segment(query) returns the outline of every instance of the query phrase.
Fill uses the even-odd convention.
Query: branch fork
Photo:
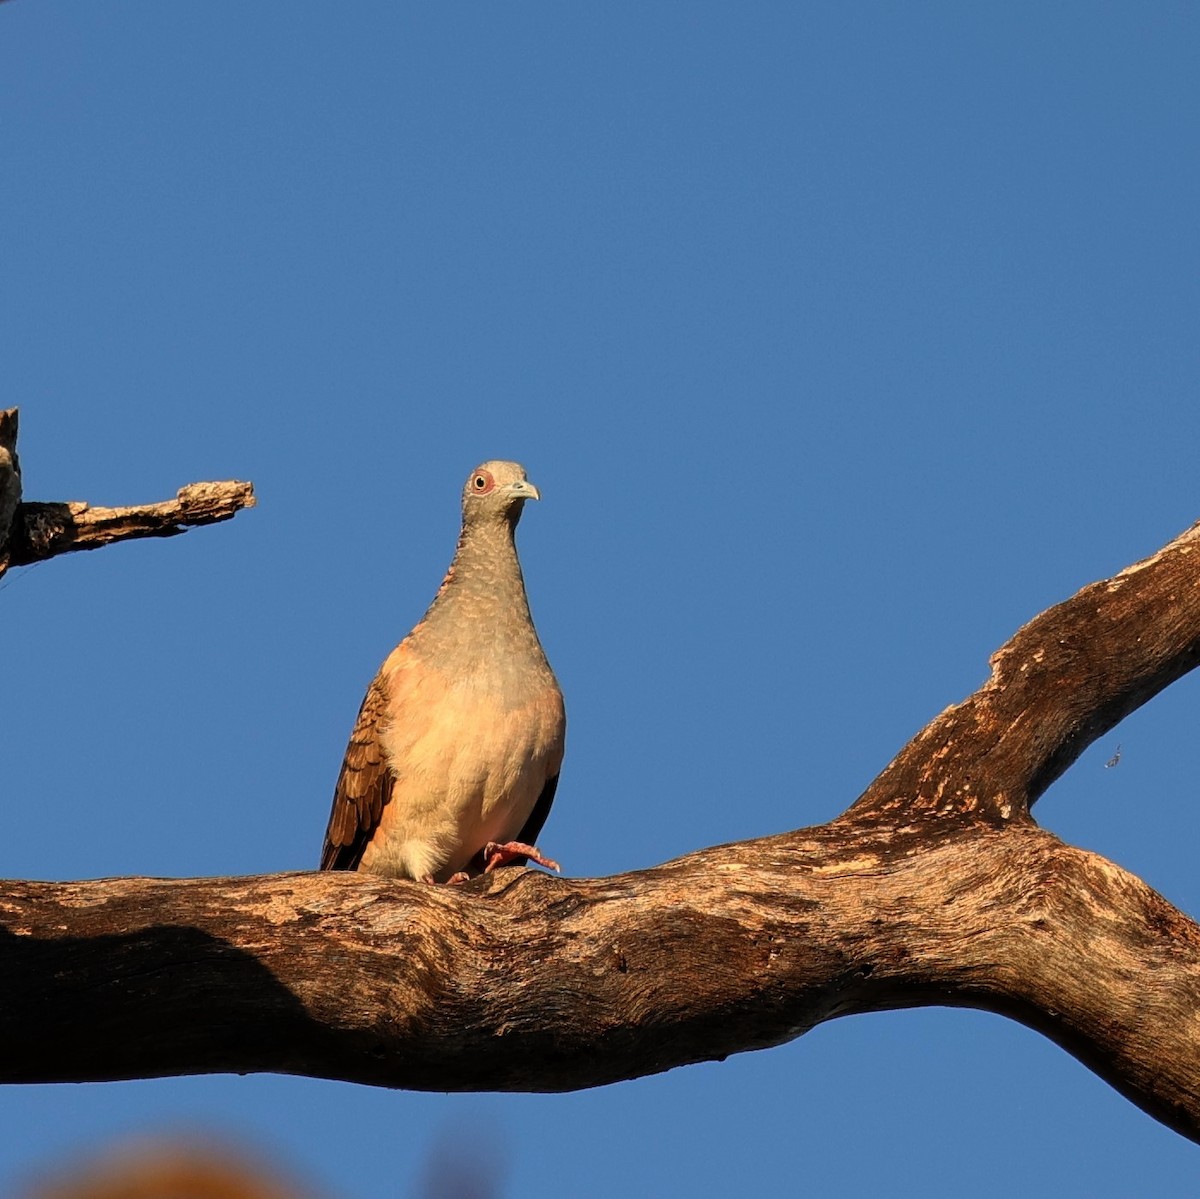
[[[566,879],[510,866],[452,888],[339,872],[217,879],[0,882],[0,1082],[80,1081],[212,1072],[274,1071],[417,1089],[555,1091],[593,1086],[780,1043],[838,1015],[933,1004],[978,1008],[1011,1017],[1051,1037],[1157,1120],[1200,1142],[1200,928],[1140,880],[1097,855],[1065,844],[1038,826],[1030,810],[1043,792],[1098,736],[1200,662],[1200,524],[1145,560],[1091,585],[1027,623],[992,658],[990,679],[916,735],[847,811],[826,825],[704,850],[644,871],[601,879]],[[195,484],[165,504],[127,510],[18,503],[8,552],[14,562],[226,518],[253,501],[247,484]]]

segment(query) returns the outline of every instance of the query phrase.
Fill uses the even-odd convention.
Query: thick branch
[[[1139,881],[1098,857],[1065,846],[1039,829],[957,835],[916,854],[848,830],[814,830],[706,851],[643,873],[600,880],[569,880],[511,870],[462,888],[438,888],[349,874],[289,875],[237,880],[112,880],[77,884],[9,883],[0,894],[9,936],[0,937],[0,1079],[18,1082],[104,1079],[216,1071],[279,1071],[430,1090],[556,1090],[591,1086],[785,1041],[836,1015],[928,1004],[978,1007],[1014,1017],[1052,1036],[1152,1114],[1200,1140],[1200,1027],[1200,930]]]
[[[1093,741],[1200,662],[1200,522],[1151,557],[1085,589],[1033,619],[991,657],[992,677],[967,700],[946,710],[905,747],[850,810],[856,818],[889,822],[922,819],[1004,822],[1026,819],[1031,805]]]
[[[1097,856],[1066,846],[1034,824],[1027,807],[1090,740],[1198,662],[1200,646],[1200,529],[1192,529],[1152,557],[1035,618],[994,656],[990,681],[915,737],[849,812],[826,826],[707,851],[640,873],[599,880],[568,880],[512,869],[457,887],[431,887],[349,874],[280,876],[237,880],[118,880],[65,884],[16,882],[0,885],[0,1080],[80,1080],[213,1071],[284,1071],[414,1088],[550,1090],[594,1085],[785,1041],[836,1015],[926,1004],[976,1007],[1008,1015],[1054,1038],[1152,1115],[1200,1141],[1200,929],[1144,884]]]

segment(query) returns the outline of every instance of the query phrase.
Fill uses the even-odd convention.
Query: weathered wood
[[[0,1081],[19,1082],[111,1079],[209,1072],[276,1071],[427,1090],[557,1090],[587,1087],[784,1042],[837,1015],[931,1004],[982,1008],[1018,1019],[1055,1039],[1151,1114],[1193,1139],[1200,1139],[1200,930],[1136,878],[1033,827],[960,832],[910,853],[846,827],[828,827],[709,850],[651,870],[600,880],[569,880],[523,870],[504,871],[462,888],[431,887],[345,873],[285,875],[229,880],[106,880],[71,884],[6,883],[0,892],[0,1040]]]
[[[92,506],[83,502],[22,502],[20,468],[16,453],[18,409],[0,410],[0,578],[10,566],[28,565],[68,552],[93,549],[126,539],[175,536],[192,527],[225,521],[244,508],[255,506],[253,484],[244,481],[200,482],[181,487],[174,499],[145,505],[111,508]]]
[[[19,461],[16,450],[18,431],[18,409],[0,410],[0,575],[6,569],[8,562],[8,546],[11,528],[22,496],[21,475]]]
[[[231,481],[192,483],[180,489],[174,499],[150,504],[115,508],[100,507],[81,502],[53,503],[24,502],[19,506],[10,546],[10,566],[26,565],[68,552],[98,548],[122,540],[151,537],[170,537],[185,532],[188,528],[225,521],[255,503],[251,482]]]
[[[1026,817],[1034,801],[1093,742],[1132,711],[1200,663],[1200,526],[1198,522],[1150,557],[1089,586],[1025,624],[991,659],[992,677],[968,699],[946,710],[913,739],[872,784],[851,810],[858,818],[905,822],[915,818],[984,820],[1001,824]]]
[[[433,887],[350,874],[289,874],[252,879],[0,883],[0,1081],[90,1080],[218,1071],[277,1071],[431,1090],[554,1090],[597,1085],[786,1041],[829,1019],[858,1012],[932,1004],[989,1009],[1051,1036],[1154,1117],[1200,1141],[1200,928],[1136,878],[1098,856],[1065,845],[1035,824],[1028,806],[1088,743],[1195,664],[1200,654],[1200,532],[1197,525],[1144,562],[1090,587],[1027,624],[993,658],[992,677],[973,696],[943,713],[910,743],[848,811],[828,825],[708,850],[644,871],[606,879],[574,880],[509,869],[459,887]]]

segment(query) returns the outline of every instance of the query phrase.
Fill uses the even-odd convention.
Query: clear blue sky
[[[1188,3],[459,4],[13,0],[0,6],[0,403],[20,405],[27,498],[150,502],[198,478],[252,478],[261,506],[224,527],[62,559],[11,576],[3,586],[5,822],[0,874],[36,878],[260,873],[314,865],[345,740],[368,679],[429,601],[453,550],[460,481],[481,458],[517,457],[544,492],[519,531],[533,609],[569,701],[569,755],[542,847],[578,876],[646,867],[698,847],[824,821],[843,809],[923,723],[984,680],[988,654],[1035,612],[1150,552],[1200,516],[1199,13]],[[32,1166],[130,1132],[199,1126],[237,1132],[346,1199],[411,1194],[430,1147],[446,1137],[498,1160],[508,1196],[549,1186],[568,1196],[781,1194],[1194,1195],[1198,1150],[1144,1116],[1050,1042],[994,1016],[933,1010],[838,1020],[785,1047],[583,1094],[426,1096],[273,1076],[0,1090],[0,1193]],[[1043,824],[1137,872],[1187,911],[1200,912],[1198,678],[1176,684],[1087,753],[1036,809]]]

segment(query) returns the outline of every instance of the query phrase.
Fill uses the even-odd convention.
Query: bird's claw
[[[489,842],[484,848],[483,855],[485,860],[484,873],[488,873],[518,858],[523,858],[559,873],[562,869],[557,862],[542,855],[536,847],[514,841],[502,843]]]

